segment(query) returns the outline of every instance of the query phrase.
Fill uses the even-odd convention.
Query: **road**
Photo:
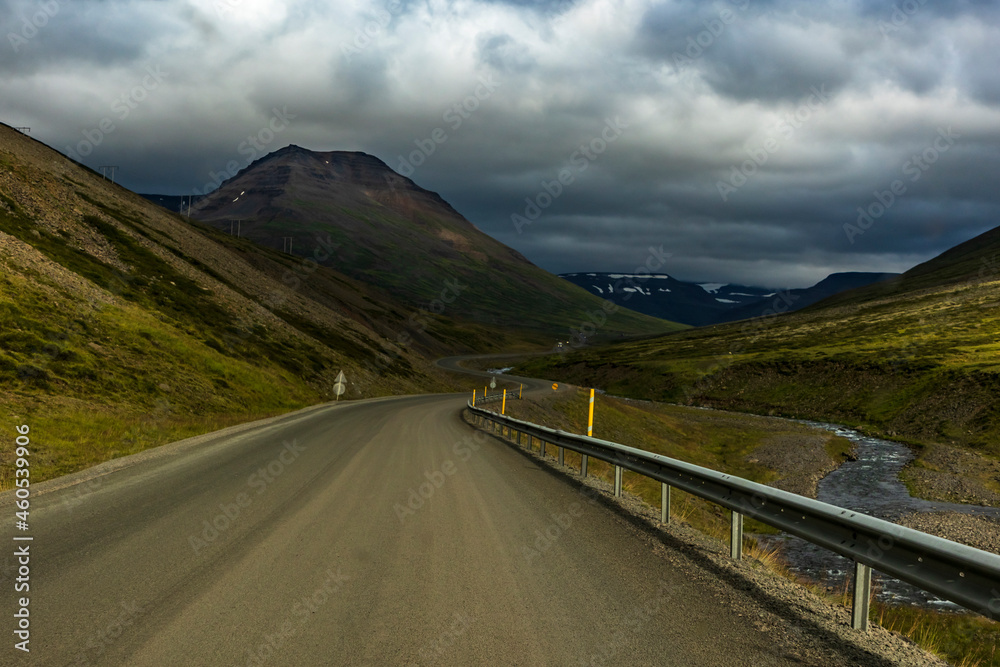
[[[703,578],[656,553],[638,531],[607,508],[504,443],[474,431],[459,417],[466,395],[426,395],[331,404],[167,446],[35,487],[31,516],[31,653],[18,663],[45,665],[302,665],[491,664],[790,665],[773,648],[773,638],[756,628],[747,616],[721,606],[696,579]],[[9,569],[4,570],[5,610],[14,608]],[[2,664],[23,655],[4,646]],[[13,515],[10,494],[5,494],[0,509]]]

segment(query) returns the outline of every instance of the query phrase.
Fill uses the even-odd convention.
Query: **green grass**
[[[1000,623],[979,616],[963,613],[937,612],[916,607],[905,607],[874,603],[870,618],[888,630],[899,633],[951,663],[960,667],[1000,667]]]
[[[280,414],[284,409],[273,412],[228,412],[224,414],[188,414],[165,398],[160,400],[150,409],[138,409],[125,405],[105,405],[89,402],[38,397],[13,403],[0,403],[0,419],[7,425],[29,425],[31,442],[32,482],[39,482],[82,470],[118,457],[134,454],[150,448],[241,423]],[[0,492],[13,488],[13,450],[0,454]]]
[[[14,200],[0,192],[0,231],[13,235],[85,282],[97,297],[63,285],[30,267],[0,272],[0,407],[9,417],[4,423],[28,423],[38,435],[33,481],[41,481],[173,440],[257,417],[281,413],[323,400],[309,380],[337,366],[337,355],[327,346],[273,333],[262,326],[242,324],[235,313],[125,230],[153,238],[140,218],[83,196],[102,213],[78,216],[79,223],[120,262],[119,268],[78,248],[66,232],[52,232],[29,216]],[[0,486],[10,479],[11,463],[7,454],[0,456]]]
[[[660,401],[710,406],[759,414],[800,417],[846,424],[877,435],[924,447],[923,452],[939,443],[954,444],[995,459],[1000,453],[1000,283],[971,280],[928,290],[910,290],[870,301],[850,301],[773,318],[695,329],[647,339],[526,360],[515,368],[517,373],[599,387],[613,394]]]

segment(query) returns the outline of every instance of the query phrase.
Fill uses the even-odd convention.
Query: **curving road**
[[[303,665],[491,664],[793,665],[773,649],[774,641],[745,615],[721,606],[698,580],[706,574],[660,555],[647,538],[613,512],[505,444],[476,432],[460,419],[466,395],[424,395],[330,404],[177,443],[35,487],[31,510],[31,656],[5,645],[0,663],[50,665]],[[14,609],[10,555],[3,573],[5,609]],[[13,514],[11,494],[3,494],[0,510]],[[526,380],[530,389],[549,384]]]

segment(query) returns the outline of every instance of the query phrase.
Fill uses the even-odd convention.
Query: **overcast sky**
[[[4,1],[0,55],[0,121],[31,128],[31,135],[93,167],[119,165],[118,180],[135,191],[183,195],[203,188],[228,170],[291,143],[316,150],[361,150],[377,156],[427,189],[437,191],[479,227],[550,271],[628,271],[647,262],[650,245],[672,255],[663,270],[682,279],[793,287],[811,285],[835,270],[902,271],[1000,223],[1000,13],[997,2],[917,0],[874,2],[607,0],[333,0]]]

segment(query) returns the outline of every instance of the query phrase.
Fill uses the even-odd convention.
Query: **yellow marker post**
[[[501,415],[505,414],[506,395],[507,391],[505,388],[503,391],[502,404]]]
[[[595,389],[590,389],[589,408],[588,426],[587,435],[592,437],[593,433],[594,405],[595,399]]]
[[[476,390],[473,391],[472,402],[472,406],[475,407],[476,397]]]
[[[518,395],[519,401],[522,397],[523,387],[523,384],[521,384],[519,388],[519,397]]]
[[[594,389],[590,389],[588,425],[587,433],[588,437],[592,437],[593,433],[594,396]],[[581,476],[586,477],[588,473],[588,467],[589,457],[585,454],[581,454]]]

